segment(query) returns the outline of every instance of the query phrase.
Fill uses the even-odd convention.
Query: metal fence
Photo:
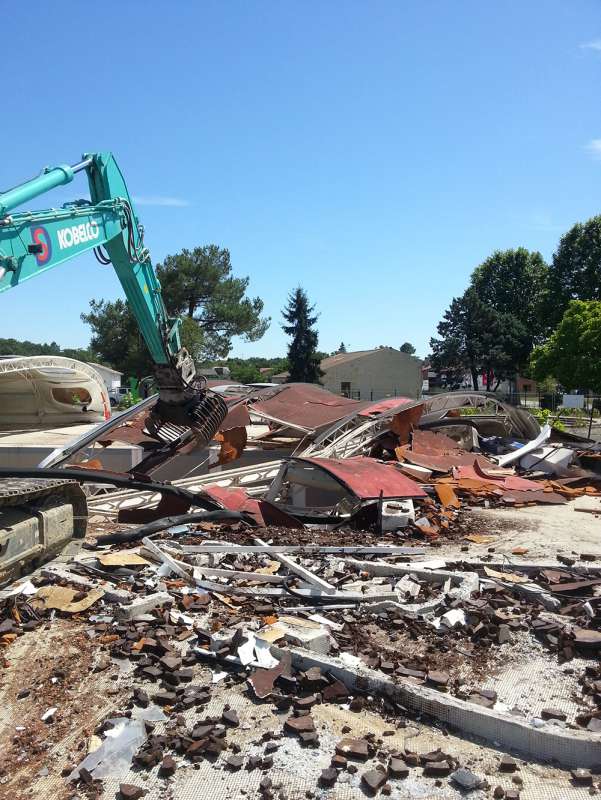
[[[554,413],[563,408],[573,408],[572,404],[564,405],[564,393],[524,392],[511,392],[509,393],[497,393],[500,399],[503,399],[512,404],[543,409],[548,409]],[[591,409],[601,412],[601,396],[592,394],[578,395],[578,397],[583,399],[579,402],[579,409],[586,415],[590,414]]]
[[[494,395],[500,400],[513,405],[550,410],[554,414],[566,407],[563,403],[565,393],[525,392],[495,392]],[[386,394],[374,389],[367,391],[352,391],[340,392],[342,396],[355,400],[364,400],[377,401],[391,397],[400,396],[396,389],[392,392]],[[582,398],[580,412],[584,416],[590,416],[591,409],[601,415],[601,395],[587,394],[577,396]],[[423,394],[426,397],[449,391],[443,388]],[[465,391],[473,391],[470,387]]]
[[[405,396],[405,393],[402,392],[395,387],[393,391],[389,393],[385,393],[377,390],[361,391],[359,390],[343,391],[338,394],[344,397],[355,400],[364,400],[377,401],[393,397]]]

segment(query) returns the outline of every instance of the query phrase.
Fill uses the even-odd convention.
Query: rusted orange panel
[[[412,498],[427,498],[426,492],[416,483],[401,472],[393,463],[387,464],[368,457],[354,457],[346,459],[308,458],[298,458],[297,461],[309,463],[321,468],[335,477],[360,499],[405,497]]]
[[[221,442],[221,447],[218,462],[219,465],[234,461],[240,457],[247,443],[247,432],[245,427],[236,427],[221,431],[214,436],[215,441]]]
[[[406,444],[409,440],[409,435],[421,417],[423,412],[423,404],[397,413],[392,418],[390,428],[392,432],[396,434],[399,438],[400,444]]]
[[[440,455],[456,451],[460,451],[465,452],[456,441],[444,434],[426,430],[415,430],[412,439],[412,449],[415,453],[434,454]]]
[[[435,489],[438,497],[444,507],[460,508],[461,504],[452,487],[448,484],[441,483],[443,484],[436,484]]]

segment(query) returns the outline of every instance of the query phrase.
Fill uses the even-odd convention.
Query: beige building
[[[387,397],[400,396],[416,398],[421,395],[422,380],[420,359],[390,347],[384,347],[370,350],[335,354],[322,360],[320,366],[324,374],[320,383],[331,392],[362,400],[379,400]],[[271,377],[274,383],[285,383],[289,374],[283,373]]]

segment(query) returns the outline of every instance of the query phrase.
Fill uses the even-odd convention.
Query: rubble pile
[[[103,744],[69,771],[68,779],[93,796],[100,796],[105,750],[116,744],[110,732],[125,724],[123,736],[139,744],[128,753],[133,768],[170,778],[183,764],[209,760],[228,771],[259,770],[266,775],[261,781],[262,797],[276,796],[268,778],[281,737],[294,736],[304,747],[320,747],[320,735],[311,711],[317,704],[344,704],[355,713],[374,706],[395,727],[402,727],[415,716],[409,707],[369,688],[350,687],[327,666],[327,658],[362,664],[399,684],[427,687],[485,709],[495,709],[498,693],[485,685],[489,664],[519,633],[528,632],[542,642],[561,665],[580,655],[597,660],[601,642],[598,609],[601,568],[576,566],[555,568],[419,559],[425,548],[390,544],[326,545],[328,532],[320,532],[317,544],[284,544],[286,529],[259,529],[240,523],[218,526],[201,522],[161,532],[126,550],[92,541],[70,563],[41,569],[41,573],[2,594],[1,642],[7,645],[60,615],[84,621],[89,642],[116,663],[129,662],[133,669],[130,692],[120,717],[109,717],[96,732]],[[316,789],[335,785],[341,773],[355,774],[365,794],[389,793],[391,785],[413,774],[473,789],[488,785],[449,754],[389,750],[384,739],[347,737],[337,743],[330,767],[323,770]],[[245,755],[235,736],[241,722],[237,710],[224,703],[219,716],[204,711],[220,687],[240,688],[255,702],[268,704],[275,716],[273,735],[261,744],[263,755]],[[561,709],[543,708],[533,724],[598,732],[601,727],[601,672],[597,663],[587,665],[580,676],[579,713],[570,719]],[[301,669],[290,654],[300,650],[324,660],[323,665]],[[198,682],[199,669],[211,670],[212,683]],[[191,726],[182,716],[192,709],[195,723]],[[465,678],[465,661],[471,662],[471,680]],[[133,797],[130,784],[120,794]],[[135,725],[139,735],[132,738],[130,726]]]
[[[498,759],[497,772],[513,775],[510,787],[445,748],[427,753],[388,744],[387,739],[419,720],[445,727],[472,718],[455,726],[508,749],[512,731],[519,728],[530,754],[561,759],[563,743],[573,738],[576,756],[565,751],[572,786],[597,787],[593,737],[601,731],[601,569],[592,553],[548,563],[526,562],[528,548],[514,548],[511,559],[491,551],[469,559],[470,544],[487,544],[487,534],[471,520],[470,508],[564,505],[575,498],[601,497],[601,476],[579,458],[596,450],[576,440],[548,443],[553,433],[509,408],[503,418],[454,414],[470,397],[396,403],[327,406],[327,421],[318,397],[293,389],[259,400],[238,401],[231,409],[238,423],[245,412],[271,421],[273,430],[263,442],[288,439],[295,448],[264,484],[227,484],[228,471],[197,479],[194,492],[177,484],[165,489],[138,476],[137,490],[91,500],[92,513],[116,513],[118,521],[93,527],[79,548],[0,591],[0,645],[5,655],[29,637],[43,637],[62,623],[73,627],[99,673],[117,665],[113,707],[94,728],[94,747],[80,743],[63,766],[62,777],[72,794],[101,798],[114,766],[141,779],[120,784],[120,798],[143,797],[149,776],[175,782],[180,774],[210,762],[222,774],[256,773],[259,797],[286,797],[276,774],[283,741],[290,740],[328,759],[305,795],[320,798],[344,782],[365,795],[393,795],[401,781],[423,780],[422,789],[448,787],[479,797],[518,798],[521,790],[518,764],[509,754]],[[499,675],[521,664],[524,642],[572,688],[559,704],[514,703]],[[333,736],[322,715],[329,706],[360,716],[374,710],[388,727],[380,734],[349,729]],[[238,426],[222,430],[221,464],[241,456],[250,439],[227,434]],[[274,717],[269,733],[252,734],[247,709],[263,708]],[[0,760],[0,782],[8,783],[11,758],[28,759],[22,736]],[[61,719],[59,700],[39,720],[46,727]],[[243,478],[261,470],[253,466],[238,473]],[[450,556],[441,545],[458,544]]]

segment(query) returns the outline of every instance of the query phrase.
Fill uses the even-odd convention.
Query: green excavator
[[[102,264],[113,265],[154,363],[154,376],[158,397],[145,423],[146,432],[163,446],[194,438],[199,446],[213,438],[227,414],[227,405],[220,396],[207,390],[205,381],[196,375],[193,360],[182,345],[180,336],[181,320],[168,317],[161,291],[144,238],[144,233],[121,172],[112,154],[105,152],[84,155],[78,164],[46,168],[36,177],[0,194],[0,294],[91,249]],[[0,479],[0,586],[26,564],[47,558],[74,535],[83,535],[85,528],[85,496],[76,481],[57,479],[54,475],[52,480]],[[73,201],[49,210],[13,212],[19,207],[55,188],[70,183],[77,173],[86,172],[91,199]]]
[[[84,154],[80,163],[44,169],[40,175],[0,194],[0,294],[91,249],[101,263],[113,265],[154,363],[159,398],[147,423],[147,432],[159,441],[170,442],[186,430],[191,430],[200,443],[209,442],[227,413],[226,405],[221,397],[206,390],[196,375],[193,360],[181,344],[180,334],[181,320],[169,318],[148,250],[144,243],[144,232],[137,216],[123,176],[112,153]],[[87,174],[90,199],[70,202],[57,209],[12,213],[14,209],[54,188],[71,182],[76,174],[83,171]]]

